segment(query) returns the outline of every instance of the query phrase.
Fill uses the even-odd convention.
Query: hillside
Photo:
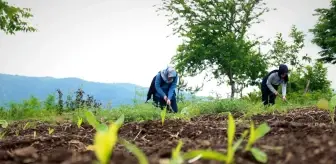
[[[19,102],[25,99],[27,99],[32,95],[36,97],[41,100],[45,100],[46,97],[50,94],[55,94],[57,97],[57,89],[60,89],[63,93],[63,99],[65,100],[67,95],[70,93],[74,93],[80,87],[84,90],[85,94],[85,99],[87,94],[92,95],[104,105],[111,101],[113,108],[122,104],[131,104],[135,96],[136,90],[142,90],[146,94],[148,89],[134,84],[126,83],[105,83],[91,82],[87,81],[77,78],[63,78],[41,77],[32,77],[13,75],[4,74],[0,74],[0,105],[4,105],[10,101]],[[141,100],[145,101],[145,97],[140,97]]]

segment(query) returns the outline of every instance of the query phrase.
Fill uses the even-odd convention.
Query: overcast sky
[[[9,0],[9,4],[14,4],[18,6],[31,8],[34,18],[30,21],[40,30],[35,33],[18,33],[14,36],[0,33],[0,73],[34,76],[49,76],[58,78],[69,77],[77,77],[85,80],[99,82],[128,82],[148,87],[154,75],[160,70],[165,68],[176,51],[176,47],[180,42],[177,37],[166,38],[171,32],[171,28],[166,26],[167,22],[165,17],[158,16],[153,5],[160,3],[160,0],[62,0]],[[330,6],[328,0],[267,0],[269,7],[276,7],[278,11],[273,11],[264,15],[265,22],[252,30],[256,34],[267,38],[275,36],[276,32],[281,32],[287,37],[289,30],[293,24],[305,32],[315,24],[317,18],[312,16],[315,8]],[[207,83],[200,95],[208,95],[211,90],[227,94],[230,90],[226,86],[216,87],[215,82]],[[310,43],[311,35],[307,34],[306,48],[301,52],[311,54],[315,54],[319,51],[318,47]],[[333,87],[336,88],[336,77],[331,77],[331,72],[336,70],[335,66],[329,66],[329,79],[333,81]],[[201,78],[190,80],[190,84],[200,84]]]

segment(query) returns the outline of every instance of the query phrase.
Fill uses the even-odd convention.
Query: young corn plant
[[[267,133],[270,131],[270,127],[265,123],[262,124],[257,127],[259,128],[255,129],[255,127],[253,121],[251,121],[250,131],[249,138],[247,145],[245,147],[245,151],[250,151],[256,160],[260,162],[265,163],[267,162],[267,154],[262,151],[259,149],[255,147],[252,147],[255,142],[262,137]]]
[[[122,115],[118,120],[113,123],[110,124],[107,130],[108,131],[101,130],[96,132],[94,139],[94,145],[92,145],[88,146],[88,149],[93,150],[100,164],[108,164],[112,155],[113,150],[118,141],[123,145],[131,152],[135,154],[138,159],[140,164],[147,164],[149,163],[146,156],[145,155],[141,150],[134,145],[127,141],[123,139],[119,139],[118,136],[118,131],[119,129],[122,125],[124,121],[124,115]]]
[[[83,119],[82,118],[78,116],[77,124],[78,128],[80,128],[83,121]]]
[[[231,164],[234,163],[234,156],[236,151],[239,147],[241,144],[243,140],[247,135],[248,131],[246,130],[245,130],[240,139],[239,139],[233,144],[235,132],[236,128],[234,119],[231,114],[232,113],[229,113],[228,118],[228,125],[227,136],[228,140],[227,149],[226,155],[219,152],[211,150],[195,150],[188,152],[183,155],[183,158],[187,160],[188,159],[202,158],[203,159],[214,160],[222,162],[227,164]]]
[[[23,126],[23,130],[26,130],[29,125],[29,122],[28,122]]]
[[[102,123],[102,124],[98,122],[96,118],[93,114],[92,112],[88,111],[86,111],[85,114],[87,120],[90,125],[98,131],[106,131],[108,130],[108,126],[106,124]]]
[[[8,122],[5,120],[0,120],[0,124],[2,128],[7,128],[8,126]]]
[[[115,145],[116,145],[118,138],[118,131],[119,129],[122,125],[124,121],[124,115],[122,115],[117,121],[111,124],[110,125],[107,129],[108,130],[97,130],[97,131],[94,137],[94,145],[91,147],[93,151],[94,151],[97,158],[100,163],[101,164],[108,164],[108,163],[110,160],[111,155]],[[95,121],[94,122],[91,118],[91,123],[94,123]],[[98,124],[94,124],[95,126]]]
[[[48,130],[48,134],[51,135],[54,131],[55,130],[49,127]]]

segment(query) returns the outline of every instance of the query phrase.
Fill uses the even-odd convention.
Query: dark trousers
[[[154,104],[156,107],[160,107],[162,111],[165,108],[163,107],[167,107],[167,111],[171,111],[170,110],[165,101],[164,98],[158,97],[154,95],[153,98]],[[176,100],[176,96],[173,96],[171,100],[170,100],[171,102],[171,106],[174,113],[175,111],[175,114],[178,110],[177,102]]]
[[[266,83],[262,83],[261,85],[262,99],[264,105],[274,105],[275,103],[275,101],[276,95],[272,92],[271,91],[267,86]],[[277,91],[278,87],[277,85],[276,85],[272,85]]]

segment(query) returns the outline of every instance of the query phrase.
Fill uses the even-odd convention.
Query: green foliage
[[[303,32],[298,30],[296,26],[293,25],[290,32],[289,37],[293,40],[293,44],[290,44],[284,40],[282,35],[283,34],[279,33],[276,34],[276,38],[272,45],[272,48],[269,54],[266,55],[267,64],[270,66],[273,66],[277,68],[280,64],[289,63],[293,68],[298,69],[299,69],[304,66],[304,61],[312,62],[311,61],[311,59],[307,54],[300,59],[299,56],[300,51],[304,46],[304,38],[305,36]]]
[[[320,91],[329,92],[331,86],[331,82],[327,79],[327,68],[323,66],[324,65],[320,62],[316,62],[313,66],[308,65],[299,71],[295,71],[291,72],[290,77],[290,79],[288,85],[288,92],[301,92],[305,91],[307,85],[309,82],[308,88],[308,92]]]
[[[35,32],[38,30],[34,27],[29,25],[29,24],[26,19],[32,18],[34,16],[30,13],[31,9],[29,8],[21,8],[9,5],[7,1],[5,0],[0,0],[0,30],[4,31],[7,34],[14,34],[19,31],[28,32]]]
[[[44,103],[44,106],[46,110],[52,110],[56,108],[57,108],[56,100],[55,95],[49,94]]]
[[[312,42],[319,46],[322,50],[319,52],[320,56],[319,61],[324,61],[322,62],[336,64],[336,55],[335,57],[336,49],[336,28],[335,30],[336,22],[336,1],[334,0],[330,0],[330,8],[319,8],[315,9],[315,16],[318,16],[318,20],[313,29],[309,31],[313,33],[314,37],[312,40]]]
[[[248,39],[247,32],[250,26],[260,21],[259,17],[270,10],[262,5],[265,3],[261,0],[237,1],[239,0],[221,1],[212,0],[208,1],[198,0],[189,2],[177,0],[167,1],[169,0],[163,0],[163,6],[158,10],[168,12],[169,20],[169,25],[173,25],[174,34],[178,34],[183,38],[183,42],[177,49],[177,54],[172,58],[172,63],[176,64],[176,69],[185,75],[192,76],[198,75],[207,69],[211,69],[209,74],[211,74],[218,80],[219,84],[223,84],[227,77],[231,88],[231,97],[233,98],[238,84],[244,87],[248,85],[254,85],[259,78],[264,74],[267,67],[260,53],[256,50],[256,46],[261,43],[256,40]]]
[[[260,162],[265,163],[267,162],[267,156],[264,152],[257,148],[252,146],[256,141],[262,137],[271,130],[267,123],[264,123],[260,125],[259,126],[256,130],[254,127],[254,123],[252,122],[251,121],[250,130],[250,134],[248,142],[246,146],[245,147],[245,151],[251,151],[252,154],[255,158],[257,160]]]

